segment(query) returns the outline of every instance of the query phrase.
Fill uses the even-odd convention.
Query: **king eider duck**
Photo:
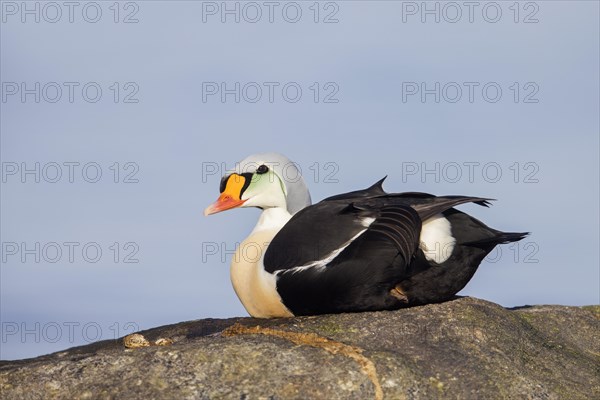
[[[389,310],[450,300],[469,282],[483,259],[496,245],[520,240],[529,233],[506,233],[488,227],[476,219],[454,208],[460,204],[473,203],[487,207],[491,199],[465,196],[437,196],[419,192],[387,193],[381,188],[385,178],[366,189],[332,196],[312,206],[308,190],[295,164],[281,154],[265,153],[250,156],[236,165],[236,169],[225,174],[221,181],[219,199],[204,210],[207,215],[238,207],[257,207],[263,210],[257,224],[248,237],[238,246],[231,263],[231,278],[235,292],[250,315],[254,317],[265,318],[332,313]]]

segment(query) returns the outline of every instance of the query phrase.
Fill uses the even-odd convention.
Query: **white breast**
[[[251,316],[259,318],[288,317],[294,316],[284,305],[276,289],[276,276],[264,271],[263,260],[268,244],[279,230],[267,230],[263,229],[254,232],[245,240],[241,243],[233,257],[230,271],[232,284],[237,295],[247,311]]]
[[[441,214],[437,214],[437,215],[423,222],[420,238],[420,247],[424,254],[427,260],[436,262],[437,263],[442,263],[450,257],[455,246],[456,240],[452,235],[451,226],[450,222]]]

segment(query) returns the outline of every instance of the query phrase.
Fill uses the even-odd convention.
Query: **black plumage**
[[[277,234],[269,245],[263,261],[265,270],[277,276],[277,290],[287,308],[296,315],[391,309],[449,300],[468,283],[483,259],[496,245],[521,240],[528,233],[505,233],[490,228],[476,219],[452,207],[471,202],[488,207],[490,199],[464,196],[436,196],[424,193],[386,193],[381,186],[385,178],[369,188],[334,196],[299,211]],[[450,223],[452,235],[456,241],[449,258],[439,264],[426,258],[419,241],[423,222],[441,213]]]

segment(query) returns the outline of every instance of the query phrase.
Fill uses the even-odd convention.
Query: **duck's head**
[[[311,204],[310,195],[305,184],[298,166],[283,155],[276,153],[263,153],[250,156],[237,164],[234,170],[229,171],[222,177],[220,185],[220,195],[216,201],[204,210],[204,214],[208,215],[238,207],[279,208],[285,209],[292,215],[303,208]]]

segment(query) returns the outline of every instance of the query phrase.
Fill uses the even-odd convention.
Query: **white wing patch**
[[[420,247],[428,261],[433,261],[439,264],[447,260],[451,255],[455,246],[456,240],[452,235],[451,226],[450,222],[441,214],[438,214],[423,222],[420,237]]]
[[[370,217],[366,217],[361,220],[361,224],[365,227],[369,227],[375,220],[375,218]]]

